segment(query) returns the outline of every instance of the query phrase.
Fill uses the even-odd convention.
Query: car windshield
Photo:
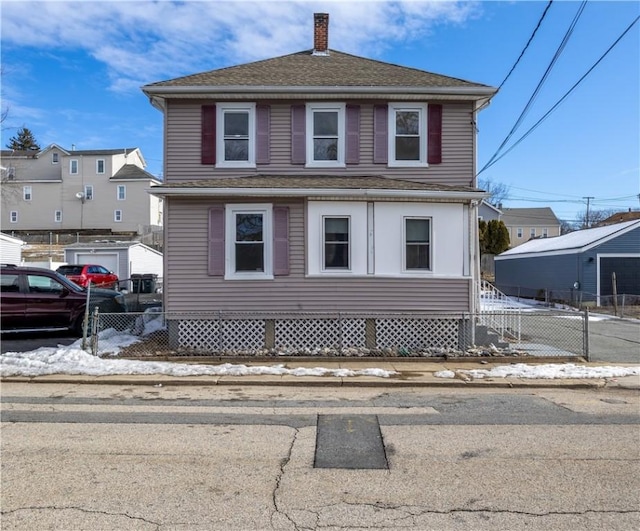
[[[60,266],[57,270],[57,272],[63,275],[67,275],[71,274],[73,275],[77,275],[81,274],[83,266],[81,265],[67,265],[63,266]]]

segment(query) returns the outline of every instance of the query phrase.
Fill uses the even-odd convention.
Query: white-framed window
[[[59,153],[55,152],[53,152],[52,155],[52,164],[58,164],[59,162]]]
[[[522,238],[523,236],[523,228],[518,227],[517,230],[517,238]]]
[[[389,103],[389,118],[388,131],[389,166],[427,166],[427,104],[409,103]]]
[[[84,188],[84,199],[88,201],[94,199],[94,194],[93,185],[85,185]]]
[[[228,204],[225,212],[226,246],[226,252],[225,279],[273,279],[273,251],[272,204]]]
[[[216,140],[216,151],[219,155],[216,163],[216,167],[255,167],[255,148],[256,140],[255,103],[217,103],[217,120],[216,129],[219,133]]]
[[[117,200],[125,200],[126,198],[126,185],[118,185],[117,188]]]
[[[104,174],[105,172],[105,160],[103,159],[97,159],[96,162],[96,173],[99,174]]]
[[[32,186],[24,186],[23,189],[23,197],[24,201],[31,201],[32,199]]]
[[[78,160],[76,159],[71,159],[70,162],[70,174],[74,175],[78,174],[79,170]]]
[[[431,271],[431,218],[405,217],[403,230],[404,234],[404,247],[405,245],[403,270],[408,272],[419,271]]]
[[[548,236],[548,228],[543,228],[542,231],[542,236],[543,238],[547,238]]]
[[[10,214],[10,222],[13,223],[17,223],[18,221],[18,212],[16,211],[11,211]]]
[[[62,211],[60,210],[55,210],[54,215],[54,222],[58,223],[62,222]]]
[[[114,210],[114,222],[122,222],[123,217],[122,212],[122,210]]]
[[[534,228],[530,228],[530,237],[533,238],[536,236],[536,229]]]
[[[346,136],[345,129],[345,113],[346,105],[341,103],[313,103],[306,106],[306,129],[308,133],[306,137],[306,153],[307,167],[345,167]]]
[[[349,216],[323,216],[323,271],[333,271],[338,270],[347,271],[351,271],[351,258],[350,227],[351,221]]]

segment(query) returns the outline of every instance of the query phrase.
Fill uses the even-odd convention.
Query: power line
[[[625,30],[616,40],[604,53],[589,69],[550,109],[522,136],[508,149],[503,154],[498,157],[494,156],[482,169],[477,175],[497,162],[511,151],[530,134],[563,102],[611,51],[640,19],[639,15]]]
[[[478,175],[491,166],[498,155],[511,138],[515,132],[521,125],[538,95],[542,87],[546,81],[551,71],[564,50],[586,6],[587,0],[583,0],[563,38],[552,58],[544,73],[522,111],[511,129],[498,148],[487,163],[478,173]]]

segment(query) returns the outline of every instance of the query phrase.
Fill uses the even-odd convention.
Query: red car
[[[119,281],[118,276],[101,265],[91,264],[86,264],[82,265],[64,265],[59,267],[56,271],[67,278],[80,286],[85,287],[91,282],[92,287],[97,287],[111,289],[118,289]]]

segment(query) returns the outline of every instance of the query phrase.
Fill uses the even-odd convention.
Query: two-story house
[[[66,150],[55,144],[39,151],[2,151],[2,210],[1,225],[2,231],[66,231],[99,230],[105,233],[128,233],[139,234],[151,227],[162,226],[162,200],[145,192],[150,186],[160,184],[160,180],[144,170],[146,163],[139,148],[99,150]]]
[[[141,89],[165,116],[165,181],[150,192],[165,199],[165,238],[164,305],[167,312],[284,312],[294,316],[321,312],[370,314],[378,312],[448,313],[458,315],[476,310],[478,269],[477,206],[486,194],[476,188],[476,113],[496,92],[489,86],[347,54],[328,48],[328,14],[314,15],[314,49],[293,54],[146,85]],[[354,330],[379,337],[383,332],[364,320],[354,324]],[[276,344],[286,343],[278,340],[279,320],[275,326]]]
[[[510,249],[532,239],[559,236],[561,231],[561,224],[551,208],[549,207],[541,207],[539,208],[506,208],[502,210],[502,220],[505,224],[509,233],[510,241]]]

